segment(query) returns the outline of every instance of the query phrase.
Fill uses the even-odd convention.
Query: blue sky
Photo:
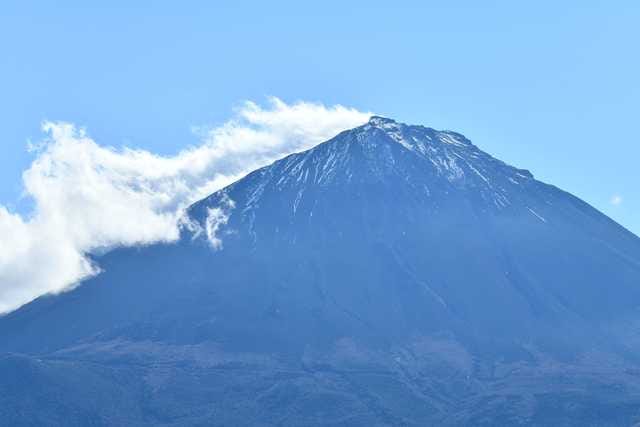
[[[26,151],[27,141],[42,139],[40,127],[42,120],[65,120],[85,127],[99,144],[136,147],[168,156],[198,142],[191,127],[224,123],[238,104],[246,99],[262,102],[271,94],[289,102],[303,100],[344,105],[389,116],[401,121],[460,131],[486,151],[514,165],[530,169],[536,177],[578,195],[635,232],[640,234],[640,194],[636,187],[640,181],[638,124],[640,92],[640,25],[640,3],[633,1],[593,2],[383,2],[283,2],[151,2],[108,2],[108,6],[87,6],[87,2],[6,2],[0,17],[0,204],[19,212],[28,210],[28,201],[20,200],[23,173],[34,158]]]

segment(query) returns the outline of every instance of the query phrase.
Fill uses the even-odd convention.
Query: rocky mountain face
[[[181,240],[175,244],[115,250],[97,260],[105,272],[64,295],[42,298],[0,319],[0,418],[10,424],[125,425],[630,425],[640,420],[640,239],[584,202],[486,154],[460,134],[400,123],[374,116],[366,125],[344,132],[310,150],[287,157],[257,171],[192,206],[186,215]]]

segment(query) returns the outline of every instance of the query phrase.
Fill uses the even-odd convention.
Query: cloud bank
[[[174,156],[160,156],[147,151],[128,148],[119,149],[97,144],[85,130],[69,123],[47,122],[43,123],[44,140],[33,148],[36,158],[23,175],[25,194],[33,200],[35,208],[29,216],[19,215],[0,205],[0,313],[9,312],[42,295],[62,292],[71,289],[81,281],[100,272],[100,268],[87,258],[87,254],[116,247],[175,241],[179,235],[179,226],[185,207],[255,169],[293,152],[304,150],[333,136],[339,132],[365,123],[371,114],[340,106],[327,107],[321,104],[302,102],[289,104],[273,97],[265,107],[249,101],[237,109],[232,119],[220,126],[195,130],[202,138],[201,145],[180,152]],[[219,247],[222,243],[215,235],[219,221],[226,220],[220,212],[212,212],[206,233],[213,247]]]

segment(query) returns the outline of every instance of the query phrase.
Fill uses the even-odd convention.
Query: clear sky
[[[194,125],[220,124],[229,118],[233,107],[245,100],[263,101],[273,94],[288,102],[301,100],[340,104],[385,115],[406,122],[459,131],[484,150],[516,166],[530,169],[538,178],[576,194],[635,232],[640,234],[640,166],[640,142],[637,127],[640,117],[640,1],[436,2],[354,2],[325,0],[321,2],[225,2],[209,1],[153,2],[109,1],[98,7],[88,1],[3,1],[0,22],[0,204],[21,211],[22,173],[34,158],[26,151],[27,141],[41,139],[40,123],[45,119],[70,121],[87,127],[92,137],[102,144],[143,148],[159,154],[171,154],[198,142],[191,130]]]

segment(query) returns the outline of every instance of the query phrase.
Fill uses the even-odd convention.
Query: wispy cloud
[[[47,122],[42,125],[47,138],[32,147],[36,157],[28,170],[23,173],[25,193],[34,200],[35,210],[28,216],[21,216],[0,205],[0,313],[11,311],[43,294],[60,292],[70,289],[83,279],[99,273],[99,266],[93,265],[86,255],[95,251],[116,247],[175,241],[179,235],[179,221],[186,206],[253,170],[292,152],[303,150],[331,137],[340,131],[364,123],[370,115],[350,108],[305,102],[289,104],[273,97],[265,107],[249,101],[237,109],[232,119],[220,126],[196,129],[202,140],[201,145],[181,152],[174,156],[160,156],[147,151],[128,148],[118,149],[99,144],[90,137],[86,130],[69,123]],[[225,220],[224,215],[216,215],[209,231],[213,246],[220,246],[221,242],[215,235],[215,224]]]

